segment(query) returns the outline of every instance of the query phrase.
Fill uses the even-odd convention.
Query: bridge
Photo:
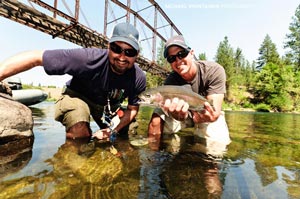
[[[155,75],[165,78],[169,72],[165,67],[159,66],[156,62],[156,52],[157,46],[165,42],[168,38],[174,34],[182,34],[179,30],[155,0],[134,0],[127,0],[126,3],[118,0],[104,0],[103,21],[103,32],[91,28],[82,8],[84,4],[92,3],[86,1],[81,4],[79,0],[74,0],[72,5],[68,5],[64,0],[52,0],[53,6],[44,1],[38,0],[28,0],[23,2],[15,0],[0,0],[0,15],[14,21],[43,32],[50,35],[54,38],[59,37],[83,47],[92,47],[107,48],[109,38],[107,35],[108,29],[113,27],[113,25],[123,20],[134,24],[140,32],[141,47],[142,51],[138,57],[137,62],[143,70]],[[70,6],[74,7],[74,13],[71,11]],[[148,17],[144,14],[148,9]],[[150,58],[144,55],[148,53],[151,57]],[[167,28],[170,34],[166,33]],[[152,23],[148,22],[152,19]],[[118,18],[116,14],[120,15]]]

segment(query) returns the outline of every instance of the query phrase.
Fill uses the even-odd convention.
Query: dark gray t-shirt
[[[183,79],[179,74],[174,71],[170,73],[170,74],[165,81],[164,85],[184,85],[188,84],[191,85],[193,91],[203,96],[206,96],[212,94],[225,94],[226,92],[226,74],[224,68],[219,64],[215,62],[209,61],[195,61],[195,63],[197,67],[197,73],[193,81],[192,82],[188,82]]]
[[[43,65],[46,73],[50,75],[59,75],[68,74],[72,76],[72,79],[66,83],[67,87],[80,94],[97,104],[106,105],[107,101],[107,95],[112,96],[110,100],[112,104],[120,102],[125,98],[128,97],[128,101],[129,105],[137,105],[138,100],[138,96],[146,87],[146,78],[144,72],[136,63],[132,68],[121,75],[114,74],[109,66],[108,49],[88,48],[83,48],[81,49],[51,50],[45,51],[43,55]]]

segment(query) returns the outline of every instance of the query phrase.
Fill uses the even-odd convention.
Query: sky
[[[223,41],[225,36],[227,36],[230,44],[234,49],[238,48],[242,49],[243,54],[250,63],[258,58],[258,51],[267,33],[276,45],[279,54],[284,55],[285,50],[283,46],[286,36],[289,32],[289,26],[295,13],[297,7],[300,3],[299,0],[289,0],[285,1],[279,0],[184,0],[155,0],[183,34],[191,48],[195,50],[196,55],[201,53],[205,53],[209,61],[214,59],[219,43]],[[41,49],[49,49],[78,48],[79,46],[58,38],[52,39],[51,36],[0,16],[0,63],[7,58],[23,51]],[[89,0],[88,4],[81,0],[81,8],[84,15],[80,15],[83,23],[85,23],[92,29],[102,33],[103,31],[103,14],[104,0]],[[67,75],[61,76],[49,76],[44,72],[43,68],[40,66],[17,75],[16,76],[21,78],[23,83],[37,85],[53,85],[58,87],[62,87],[66,81],[71,77]],[[148,5],[146,0],[131,0],[133,7],[143,8],[143,1]],[[140,30],[140,40],[147,37],[142,30]],[[145,17],[150,21],[153,16],[150,11]],[[112,6],[117,16],[118,10],[116,7]],[[108,34],[111,34],[111,29],[112,25],[109,25]],[[68,5],[73,10],[73,5]],[[110,18],[114,15],[110,12]],[[168,31],[164,30],[168,36]],[[50,5],[52,1],[48,1]]]

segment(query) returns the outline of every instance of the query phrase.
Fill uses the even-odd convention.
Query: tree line
[[[285,55],[280,56],[275,45],[267,33],[258,51],[259,57],[251,63],[245,59],[241,48],[234,49],[230,44],[227,36],[219,43],[214,60],[223,66],[226,72],[227,80],[226,84],[227,90],[225,101],[225,106],[232,109],[245,108],[251,108],[260,111],[292,112],[300,110],[300,80],[300,4],[296,9],[295,13],[289,26],[289,33],[287,33],[284,43],[284,47],[286,51]],[[164,43],[162,42],[158,50],[157,61],[159,65],[171,70],[170,66],[163,57],[163,49]],[[155,87],[162,84],[164,80],[159,77],[147,74],[147,79],[148,87]],[[201,60],[206,60],[206,53],[200,53],[197,58]]]

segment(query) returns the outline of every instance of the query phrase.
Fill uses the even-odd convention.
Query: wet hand
[[[188,116],[188,112],[189,104],[183,100],[178,98],[175,98],[171,99],[167,99],[164,104],[163,108],[165,112],[167,112],[172,115],[175,119],[179,120],[183,120],[187,118]]]
[[[196,123],[198,123],[213,122],[217,120],[217,116],[216,115],[213,107],[207,102],[205,102],[204,105],[204,109],[201,111],[200,112],[192,111],[193,115],[193,121]]]
[[[111,132],[109,128],[105,128],[107,129],[100,129],[94,133],[93,132],[92,138],[96,138],[100,140],[109,140],[110,134]]]

